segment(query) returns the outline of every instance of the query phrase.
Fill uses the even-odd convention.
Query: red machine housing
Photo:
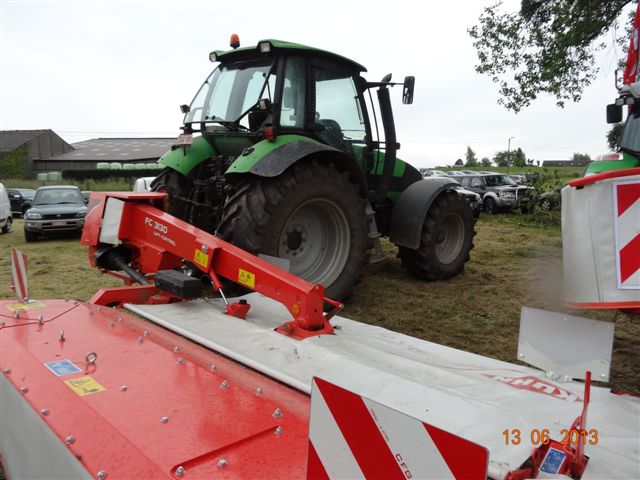
[[[163,193],[136,194],[132,193],[92,193],[89,205],[90,211],[87,216],[81,243],[90,247],[89,254],[92,265],[101,267],[96,260],[97,254],[105,249],[116,248],[125,249],[129,264],[133,269],[144,274],[152,275],[161,270],[178,268],[188,262],[209,275],[216,290],[223,290],[218,275],[282,303],[293,316],[293,320],[281,326],[277,331],[299,339],[321,334],[329,334],[334,331],[328,320],[342,309],[342,304],[324,297],[324,287],[319,284],[312,284],[189,224],[162,211],[167,195]],[[121,300],[142,303],[157,295],[156,302],[178,301],[177,297],[168,296],[151,286],[142,286],[125,293],[121,291],[102,290],[91,300],[95,303],[108,304]],[[247,313],[249,307],[233,305],[227,308],[228,313],[241,317]],[[328,314],[323,314],[325,302],[334,308]],[[131,280],[115,272],[108,273],[114,273],[131,285]]]

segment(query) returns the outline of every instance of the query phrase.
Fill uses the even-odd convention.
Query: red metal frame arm
[[[105,195],[103,203],[110,197],[124,201],[117,237],[132,251],[132,266],[145,274],[154,273],[161,269],[172,268],[186,260],[211,276],[216,282],[216,276],[221,276],[282,303],[295,319],[282,329],[283,332],[303,337],[307,335],[300,331],[329,333],[333,331],[328,321],[330,317],[323,314],[324,302],[329,303],[340,310],[343,305],[324,297],[324,287],[319,284],[312,284],[261,259],[217,237],[199,229],[151,205],[159,199],[155,193],[152,199],[144,195],[110,193]],[[97,249],[100,245],[94,223],[103,220],[97,213],[87,217],[88,230],[93,232],[91,238],[83,236],[83,242]],[[97,206],[101,211],[105,211],[104,205]]]

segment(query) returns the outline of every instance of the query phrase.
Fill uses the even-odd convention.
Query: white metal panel
[[[127,305],[128,309],[221,353],[231,353],[233,358],[274,377],[309,394],[312,377],[316,376],[488,448],[490,452],[489,472],[492,478],[501,478],[510,470],[518,467],[531,454],[532,444],[526,440],[518,445],[505,445],[503,429],[520,429],[528,438],[530,430],[548,428],[552,437],[561,440],[560,429],[569,427],[582,410],[583,383],[570,382],[557,386],[545,380],[544,372],[454,349],[341,317],[334,317],[331,322],[338,327],[335,335],[324,335],[299,342],[272,330],[291,318],[283,306],[255,293],[244,297],[253,306],[246,321],[222,314],[224,306],[220,300],[186,302],[168,305]],[[587,472],[594,472],[594,478],[639,478],[640,399],[613,395],[607,389],[593,387],[587,428],[598,428],[600,440],[598,445],[587,445],[586,454],[591,458]]]
[[[64,444],[63,444],[4,376],[0,374],[0,450],[5,471],[8,479],[41,479],[45,480],[62,479],[91,479],[92,477]]]
[[[574,379],[584,379],[586,370],[591,371],[594,380],[608,381],[611,361],[615,324],[586,318],[523,307],[521,311],[518,351],[518,359],[558,376],[567,376]]]
[[[108,197],[105,207],[99,237],[99,242],[112,245],[117,245],[120,243],[118,234],[121,222],[122,214],[124,205],[124,201],[112,197]]]

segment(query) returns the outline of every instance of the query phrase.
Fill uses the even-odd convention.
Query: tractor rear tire
[[[256,255],[260,253],[289,260],[289,271],[312,283],[319,283],[325,286],[325,296],[337,300],[345,300],[361,276],[365,261],[368,238],[365,214],[365,201],[359,194],[359,188],[349,181],[348,173],[338,172],[334,166],[313,161],[295,165],[290,169],[275,178],[249,177],[240,181],[235,187],[234,193],[227,201],[217,233],[220,237],[245,250]]]
[[[439,280],[451,278],[464,271],[464,265],[470,258],[470,252],[474,247],[473,242],[475,221],[472,210],[462,196],[454,192],[445,192],[436,199],[427,213],[422,230],[420,244],[416,250],[400,246],[398,255],[403,266],[413,275],[424,280]]]

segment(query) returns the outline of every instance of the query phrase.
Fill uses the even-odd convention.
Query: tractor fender
[[[362,171],[354,159],[340,150],[316,141],[307,137],[296,135],[282,135],[274,142],[264,140],[245,150],[227,170],[225,174],[249,173],[261,177],[271,178],[279,175],[296,163],[306,158],[312,157],[321,162],[333,163],[338,171],[348,171],[350,181],[360,187],[359,193],[362,197],[366,197],[366,180]]]
[[[193,139],[192,145],[178,146],[174,147],[161,156],[158,162],[177,171],[186,177],[192,169],[207,158],[216,154],[216,151],[206,139],[200,136]]]
[[[412,184],[400,194],[394,204],[391,216],[389,241],[397,245],[416,250],[420,244],[422,228],[427,214],[434,200],[444,191],[459,184],[454,180],[443,177],[429,177]]]

